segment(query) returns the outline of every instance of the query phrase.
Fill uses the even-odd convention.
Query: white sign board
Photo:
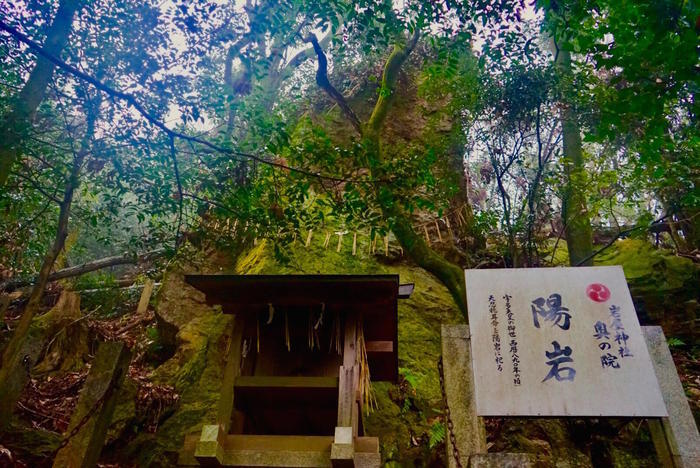
[[[470,270],[465,272],[477,412],[479,416],[621,416],[654,417],[668,416],[622,269],[622,267],[601,267]]]

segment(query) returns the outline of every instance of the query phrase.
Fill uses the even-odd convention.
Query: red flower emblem
[[[598,283],[591,283],[586,289],[586,293],[590,299],[596,302],[606,302],[610,297],[610,291],[605,285]]]

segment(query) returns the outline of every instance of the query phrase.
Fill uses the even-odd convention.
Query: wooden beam
[[[278,376],[239,376],[235,381],[235,388],[328,388],[337,389],[339,380],[337,377],[322,377],[290,376],[286,377]]]
[[[358,366],[353,366],[349,367],[341,366],[340,371],[338,387],[338,413],[337,426],[342,427],[352,427],[353,417],[353,409],[356,399],[356,386]]]
[[[138,315],[143,315],[147,310],[154,287],[154,283],[152,279],[148,279],[145,283],[140,298],[136,313]]]
[[[391,341],[366,341],[365,345],[367,353],[392,353],[394,349],[394,343]]]
[[[335,440],[333,436],[287,436],[265,435],[238,435],[231,434],[221,436],[220,442],[221,448],[221,466],[299,466],[330,467],[332,445]],[[379,467],[379,445],[377,437],[354,437],[355,466]],[[184,445],[178,460],[178,466],[200,466],[194,455],[195,447],[199,441],[199,436],[195,435],[186,436]],[[358,463],[358,460],[376,460],[376,463]]]
[[[234,406],[234,386],[240,372],[241,356],[241,345],[243,333],[243,320],[237,316],[233,316],[231,320],[230,329],[229,341],[224,371],[217,415],[217,422],[221,427],[224,433],[228,433],[230,428]]]
[[[357,320],[358,322],[357,314],[353,312],[347,313],[345,318],[344,339],[343,364],[347,369],[354,366],[357,361],[357,351],[356,347],[357,343]]]

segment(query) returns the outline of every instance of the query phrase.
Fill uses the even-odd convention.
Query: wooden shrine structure
[[[221,306],[224,313],[234,315],[223,376],[217,421],[211,421],[203,427],[201,434],[187,437],[179,461],[180,465],[333,467],[338,466],[378,467],[380,463],[378,438],[364,436],[361,413],[374,403],[370,380],[396,381],[398,376],[397,332],[397,301],[401,296],[398,275],[186,275],[186,282],[205,293],[208,304]]]

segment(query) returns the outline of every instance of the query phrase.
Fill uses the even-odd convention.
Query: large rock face
[[[399,384],[374,383],[379,408],[363,418],[366,433],[380,438],[382,457],[387,466],[445,466],[443,410],[437,367],[440,350],[440,323],[458,323],[463,321],[446,288],[434,277],[399,256],[398,249],[390,249],[390,257],[368,254],[367,239],[359,239],[357,255],[351,255],[352,238],[346,239],[340,253],[336,252],[337,235],[327,249],[322,247],[325,233],[318,233],[308,248],[298,242],[287,251],[287,263],[281,264],[275,260],[272,246],[264,240],[234,260],[220,254],[198,254],[191,257],[188,264],[168,271],[158,294],[156,312],[161,340],[172,349],[172,356],[155,370],[155,380],[175,386],[180,395],[179,404],[171,414],[164,418],[156,433],[139,435],[120,451],[125,458],[142,466],[171,466],[186,434],[198,433],[204,423],[215,419],[230,321],[229,317],[207,306],[201,293],[183,282],[183,273],[283,274],[399,274],[401,282],[415,282],[415,290],[410,299],[399,301],[399,362],[401,378]],[[493,450],[534,452],[544,465],[569,466],[591,466],[595,463],[609,463],[620,466],[655,466],[656,460],[644,427],[640,430],[638,424],[617,421],[499,420],[486,421]],[[692,267],[671,265],[666,270],[678,271],[680,282],[663,277],[671,285],[684,284],[694,274]],[[659,271],[658,265],[646,271],[653,275]],[[643,270],[634,267],[629,271],[628,275]],[[610,253],[609,261],[614,262],[616,254]]]

